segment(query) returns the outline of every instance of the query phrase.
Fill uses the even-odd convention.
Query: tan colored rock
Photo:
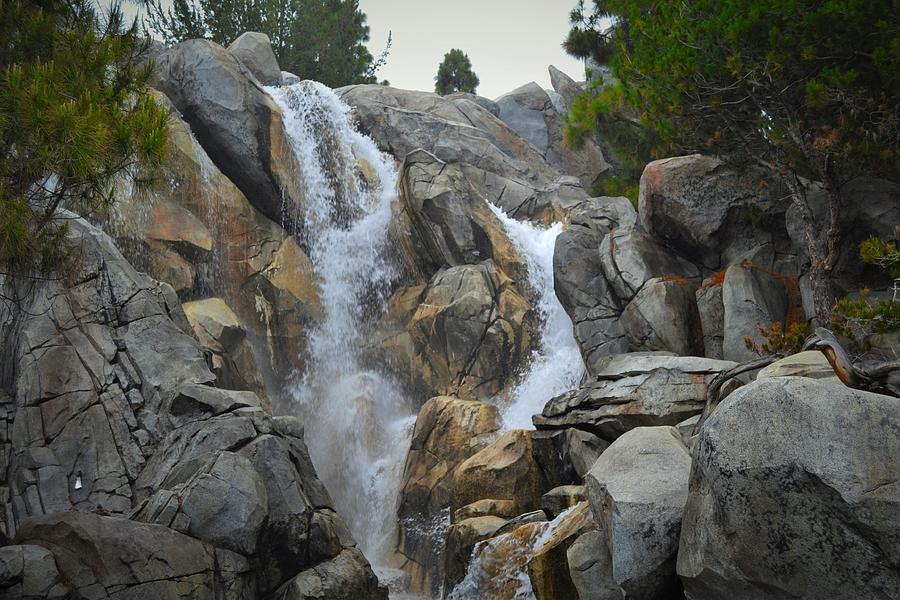
[[[485,516],[497,516],[503,518],[511,518],[517,516],[515,502],[511,500],[483,499],[474,502],[456,510],[453,514],[453,522],[460,522],[469,518]]]
[[[198,340],[212,352],[211,369],[216,376],[217,385],[227,389],[254,391],[259,397],[264,407],[269,408],[265,384],[257,366],[256,360],[247,338],[246,330],[237,316],[221,298],[211,298],[206,300],[184,303],[182,307]]]
[[[540,473],[532,454],[531,432],[524,430],[512,430],[505,433],[491,444],[459,465],[453,476],[454,506],[464,506],[479,499],[490,498],[510,500],[516,503],[516,512],[520,514],[540,508]]]
[[[550,534],[541,538],[542,543],[536,548],[527,564],[527,573],[537,600],[555,600],[559,598],[576,598],[578,595],[570,575],[567,560],[567,552],[577,538],[586,532],[596,530],[597,526],[593,518],[588,502],[584,501],[577,504],[555,521]]]
[[[520,526],[511,531],[491,538],[477,546],[463,574],[448,568],[447,588],[454,587],[451,598],[462,599],[477,598],[481,600],[514,600],[521,597],[523,580],[527,578],[535,598],[542,600],[575,599],[579,597],[568,573],[566,552],[579,536],[597,528],[587,502],[582,502],[553,521],[530,522]]]
[[[409,332],[416,351],[411,367],[412,373],[417,374],[424,389],[432,393],[456,395],[482,399],[491,398],[501,391],[527,354],[531,344],[534,315],[529,303],[516,291],[511,281],[500,273],[490,260],[477,265],[464,265],[448,269],[437,274],[409,324]]]
[[[178,295],[186,295],[194,288],[196,277],[196,271],[193,265],[177,252],[164,243],[156,240],[147,240],[150,252],[148,273],[155,279],[169,283]]]
[[[108,227],[126,256],[136,267],[173,286],[185,301],[196,292],[222,298],[238,316],[252,342],[265,351],[266,360],[258,365],[264,373],[284,376],[297,369],[302,369],[307,332],[320,316],[317,284],[308,258],[281,226],[261,214],[211,160],[186,124],[173,109],[169,127],[169,156],[163,165],[147,175],[155,176],[150,186],[133,189],[122,189]],[[161,94],[156,94],[157,101],[171,109],[171,103]],[[290,149],[283,140],[285,153]]]
[[[434,559],[443,547],[453,498],[452,473],[457,465],[487,445],[500,426],[498,410],[494,407],[480,402],[449,397],[435,397],[426,402],[419,413],[407,458],[398,516],[400,523],[399,551],[408,560],[404,568],[411,576],[411,586],[414,593],[430,594],[439,588],[442,577],[442,564]]]
[[[152,223],[146,232],[146,236],[151,239],[186,244],[205,251],[211,251],[213,247],[213,241],[209,231],[200,220],[182,206],[170,203],[157,203],[153,208]]]
[[[757,379],[797,376],[823,380],[830,383],[842,384],[823,354],[818,351],[805,351],[781,359],[762,369],[757,375]]]

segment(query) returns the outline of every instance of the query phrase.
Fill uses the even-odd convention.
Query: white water
[[[283,110],[286,129],[299,166],[305,196],[302,214],[303,236],[318,277],[324,318],[309,338],[308,367],[293,391],[297,411],[307,425],[305,439],[317,471],[366,557],[377,566],[385,566],[396,545],[396,505],[403,465],[415,417],[406,398],[399,393],[401,387],[387,375],[363,367],[359,352],[371,322],[384,307],[385,295],[394,274],[385,256],[391,202],[396,197],[397,173],[391,158],[380,153],[372,140],[356,131],[348,116],[349,110],[328,87],[312,82],[302,82],[292,86],[267,89]],[[357,159],[363,159],[376,171],[378,180],[373,187],[361,177]]]
[[[562,223],[555,223],[546,229],[529,222],[516,220],[506,215],[501,209],[488,202],[491,209],[502,222],[512,242],[527,263],[529,283],[538,296],[537,308],[540,316],[541,326],[539,346],[533,353],[528,369],[511,390],[508,403],[502,413],[505,429],[532,429],[531,416],[541,412],[547,401],[560,394],[577,387],[584,373],[584,366],[573,331],[572,322],[555,295],[553,277],[553,257],[556,238],[562,231]]]
[[[403,466],[415,418],[412,404],[400,394],[401,386],[388,375],[364,367],[360,354],[373,320],[381,313],[394,272],[385,256],[389,253],[387,233],[391,215],[390,206],[396,195],[397,173],[391,158],[380,153],[370,139],[356,131],[349,118],[349,110],[330,89],[309,81],[287,87],[267,89],[284,113],[285,127],[299,167],[304,196],[300,220],[304,224],[302,238],[317,273],[324,318],[309,337],[308,366],[293,390],[296,411],[306,423],[306,442],[318,473],[361,548],[383,580],[394,576],[386,566],[396,546],[397,527],[396,510]],[[537,308],[542,322],[539,345],[527,370],[512,390],[503,415],[506,428],[531,428],[531,415],[541,410],[548,399],[578,385],[584,369],[572,332],[572,324],[553,293],[553,247],[562,227],[559,223],[545,229],[507,217],[500,209],[490,206],[527,262],[529,283],[538,296]],[[377,175],[377,182],[368,182],[361,176],[358,159],[366,161]]]

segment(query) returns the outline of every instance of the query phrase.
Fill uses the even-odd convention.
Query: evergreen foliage
[[[245,31],[263,32],[269,37],[280,67],[304,79],[316,80],[332,88],[355,83],[377,83],[376,72],[386,62],[391,42],[390,35],[386,48],[376,60],[364,45],[370,39],[365,13],[359,10],[358,0],[174,0],[171,7],[164,7],[164,0],[146,0],[147,9],[146,26],[170,45],[189,39],[206,38],[227,46]]]
[[[475,93],[480,80],[473,71],[470,59],[461,49],[451,49],[445,56],[439,67],[435,79],[436,83],[435,92],[441,95],[445,95],[457,92]]]
[[[5,273],[37,276],[63,270],[71,250],[64,245],[66,225],[57,212],[63,207],[85,216],[104,212],[114,201],[114,178],[129,173],[139,160],[150,166],[162,160],[166,151],[168,115],[146,91],[152,65],[141,58],[149,42],[140,37],[135,23],[126,28],[117,4],[101,19],[90,0],[0,0],[0,197],[0,262]]]
[[[734,162],[751,161],[769,166],[787,184],[804,224],[817,320],[824,324],[835,297],[828,278],[836,262],[841,225],[842,186],[860,173],[896,178],[900,157],[900,13],[897,0],[595,0],[589,16],[573,11],[576,22],[565,46],[578,56],[607,59],[622,88],[606,87],[580,105],[585,114],[573,118],[573,130],[593,125],[595,118],[626,108],[655,136],[652,155],[700,152],[720,155]],[[810,205],[805,180],[819,182],[827,197],[824,217],[817,217]],[[611,21],[613,25],[602,31],[597,25]]]

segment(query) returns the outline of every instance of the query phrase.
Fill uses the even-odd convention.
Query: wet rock
[[[360,551],[355,548],[347,548],[336,557],[298,575],[279,589],[273,597],[280,600],[388,600],[388,590],[379,586],[376,578],[368,569],[368,564]],[[359,577],[360,570],[365,570],[369,573],[364,579]]]
[[[294,218],[294,210],[302,200],[302,196],[292,176],[297,171],[283,128],[280,110],[242,63],[224,48],[208,40],[188,40],[170,48],[156,59],[156,69],[151,85],[166,94],[190,126],[197,138],[218,168],[244,193],[249,201],[271,220],[281,222],[284,217]]]
[[[895,567],[900,550],[900,496],[896,483],[900,478],[900,445],[898,404],[895,399],[806,378],[765,378],[743,388],[718,407],[700,433],[680,542],[678,571],[689,599],[699,600],[728,597],[738,600],[764,597],[776,600],[800,597],[831,599],[855,597],[892,598],[900,587],[900,575]]]
[[[473,551],[477,543],[492,537],[508,520],[494,516],[484,516],[466,519],[451,526],[447,533],[447,541],[444,556],[444,584],[446,588],[450,589],[463,579],[469,566]]]
[[[482,199],[475,194],[459,165],[446,163],[424,150],[418,150],[409,154],[404,161],[401,194],[415,231],[419,235],[433,265],[431,269],[479,263],[491,258],[497,266],[508,275],[517,279],[524,277],[526,272],[524,261],[512,244],[501,222]]]
[[[448,397],[435,397],[425,403],[419,413],[406,462],[398,512],[400,527],[399,551],[408,561],[404,568],[411,576],[411,591],[418,593],[436,593],[443,578],[442,563],[433,559],[444,549],[446,529],[449,525],[449,512],[453,504],[453,472],[459,464],[486,446],[500,427],[499,414],[495,407],[480,402]],[[476,516],[517,514],[515,504],[508,500],[484,500],[489,505],[482,508],[471,505],[459,508],[457,521]]]
[[[518,514],[539,508],[540,490],[540,472],[533,458],[531,432],[522,430],[512,430],[505,433],[489,445],[460,464],[453,475],[453,495],[454,505],[460,507],[482,498],[493,498],[511,500],[516,502]]]
[[[516,506],[514,501],[510,500],[483,499],[474,502],[456,510],[453,514],[453,522],[460,522],[464,520],[476,517],[493,516],[510,519],[516,516],[515,511]]]
[[[459,164],[477,195],[500,207],[510,216],[545,222],[560,219],[567,204],[585,197],[580,183],[561,179],[559,174],[531,144],[526,141],[501,120],[477,102],[460,95],[443,97],[430,93],[409,91],[374,85],[358,85],[336,90],[341,99],[353,107],[362,127],[380,147],[401,162],[409,153],[422,148],[448,164]]]
[[[675,570],[682,516],[687,498],[691,458],[677,431],[671,427],[642,427],[624,434],[603,453],[586,478],[586,486],[591,507],[604,543],[593,552],[607,568],[604,579],[617,585],[623,597],[649,600],[680,597],[681,589]]]
[[[512,283],[488,261],[480,264],[453,267],[437,274],[410,322],[409,332],[417,354],[414,358],[413,372],[419,372],[424,389],[437,393],[476,398],[490,398],[502,389],[530,347],[534,316],[530,304],[512,287]]]
[[[583,501],[587,500],[585,489],[583,485],[567,485],[554,488],[541,496],[541,506],[545,513],[552,519],[559,515],[567,509],[572,507]]]
[[[282,75],[269,39],[264,33],[254,32],[245,32],[236,39],[226,49],[245,66],[256,78],[259,82],[266,86],[282,84]]]
[[[693,357],[682,357],[636,353],[611,358],[599,377],[576,391],[568,392],[549,401],[540,415],[533,416],[533,423],[540,429],[556,429],[574,427],[589,431],[610,442],[634,427],[675,425],[686,418],[701,412],[705,403],[708,385],[717,372],[733,367],[736,363]],[[722,398],[740,385],[740,381],[732,380],[721,390]]]

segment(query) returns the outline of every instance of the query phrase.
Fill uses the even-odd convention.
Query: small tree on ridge
[[[456,92],[463,92],[474,93],[479,83],[479,79],[473,71],[470,59],[461,49],[451,49],[444,57],[443,62],[439,65],[438,72],[435,78],[436,83],[435,92],[441,95],[445,95]]]

